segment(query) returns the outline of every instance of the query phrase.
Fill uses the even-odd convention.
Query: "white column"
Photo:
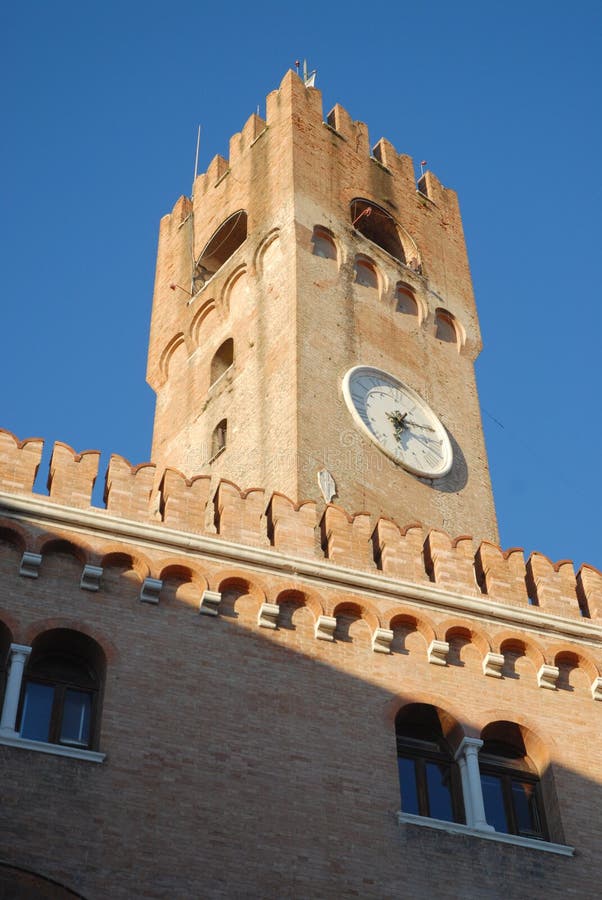
[[[15,727],[20,696],[24,669],[27,659],[31,651],[31,647],[18,644],[10,644],[10,660],[1,719],[0,720],[0,734],[16,735]]]
[[[478,830],[487,831],[495,831],[493,827],[487,824],[485,814],[478,759],[478,752],[483,744],[481,739],[464,737],[454,757],[459,764],[462,783],[466,816],[468,826]]]

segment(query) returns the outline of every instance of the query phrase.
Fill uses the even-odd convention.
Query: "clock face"
[[[396,462],[415,475],[430,478],[442,477],[451,470],[453,455],[448,435],[440,421],[417,393],[390,374],[371,366],[356,366],[347,372],[343,381],[343,391],[346,403],[357,425],[384,452]]]

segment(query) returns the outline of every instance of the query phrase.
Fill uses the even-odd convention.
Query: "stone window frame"
[[[11,643],[9,650],[8,672],[0,722],[0,744],[47,754],[73,758],[98,763],[104,762],[107,754],[91,749],[85,749],[64,744],[43,742],[22,737],[16,727],[18,718],[27,661],[32,651],[32,646],[15,643]]]

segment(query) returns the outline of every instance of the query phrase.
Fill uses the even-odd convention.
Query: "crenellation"
[[[265,512],[265,492],[261,489],[252,489],[242,492],[232,482],[221,480],[214,495],[215,515],[215,522],[218,535],[234,542],[248,543],[252,545],[267,546],[268,542]]]
[[[425,582],[429,580],[426,574],[423,555],[424,535],[423,525],[417,523],[406,526],[403,531],[394,521],[380,517],[372,534],[375,559],[379,568],[387,575],[391,577],[397,577],[414,582]]]
[[[78,454],[68,445],[62,442],[55,442],[51,459],[47,484],[50,498],[58,503],[79,508],[88,508],[91,504],[92,491],[97,477],[100,455],[100,451],[85,451]]]
[[[31,493],[40,464],[44,443],[43,439],[33,438],[19,442],[11,432],[0,429],[0,484],[3,490],[13,493]]]
[[[586,614],[593,619],[602,619],[602,572],[592,566],[584,563],[580,568],[577,574],[577,592],[583,614]]]
[[[449,535],[433,528],[427,535],[424,546],[424,552],[427,569],[431,574],[436,584],[451,590],[472,594],[480,594],[476,578],[474,563],[475,557],[473,541],[471,537],[462,536],[452,540]]]
[[[206,171],[206,184],[208,189],[215,185],[226,173],[229,169],[229,161],[219,154],[216,154],[211,161]]]
[[[154,517],[151,511],[150,500],[154,482],[156,466],[151,463],[132,466],[126,458],[114,454],[111,457],[106,476],[104,498],[106,506],[108,512],[114,515],[139,521],[147,521]]]
[[[368,513],[359,513],[349,516],[344,510],[332,504],[328,504],[324,512],[320,524],[322,532],[322,546],[327,558],[341,565],[349,565],[357,568],[375,569],[373,550],[371,538],[372,533],[371,518]]]
[[[533,551],[527,562],[527,581],[533,584],[538,605],[547,612],[568,617],[580,617],[581,613],[577,593],[577,584],[572,561],[561,561],[554,564],[544,555]]]
[[[233,135],[230,140],[229,147],[229,163],[231,168],[235,168],[240,159],[247,151],[258,137],[264,132],[267,126],[265,120],[254,112],[246,121],[241,131]]]
[[[279,493],[274,493],[271,497],[266,510],[268,532],[272,544],[278,551],[306,557],[312,557],[316,555],[316,530],[317,520],[316,503],[312,501],[296,505],[287,497]]]
[[[205,529],[207,507],[210,499],[211,480],[209,476],[197,476],[188,480],[182,473],[174,469],[168,468],[164,472],[159,486],[160,504],[160,510],[163,523],[174,528],[195,533],[202,533]]]
[[[476,559],[477,570],[480,574],[485,593],[495,600],[513,605],[527,606],[529,602],[526,583],[526,568],[522,548],[513,548],[504,552],[501,548],[489,542],[483,541],[477,550]]]

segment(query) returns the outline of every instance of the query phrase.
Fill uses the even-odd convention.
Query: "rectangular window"
[[[20,732],[22,737],[33,740],[47,742],[49,738],[54,698],[54,686],[29,681],[26,687],[23,703]]]
[[[72,689],[66,689],[64,699],[62,721],[60,737],[60,743],[76,746],[85,747],[89,746],[92,698],[89,693]]]

